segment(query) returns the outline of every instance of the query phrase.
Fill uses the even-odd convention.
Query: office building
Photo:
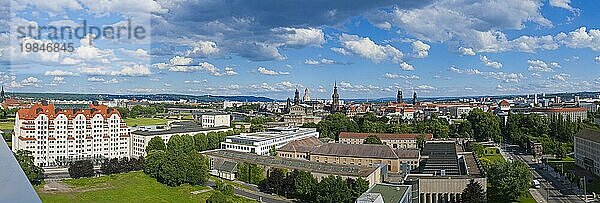
[[[224,127],[230,127],[231,116],[228,114],[217,113],[213,113],[205,112],[207,113],[203,113],[200,115],[198,120],[200,121],[203,128]]]
[[[589,171],[595,174],[600,176],[600,131],[591,129],[581,129],[580,132],[576,133],[574,137],[574,156],[576,165]]]
[[[225,149],[235,151],[253,153],[260,155],[268,155],[270,150],[273,148],[277,149],[280,148],[286,144],[293,141],[311,137],[319,138],[319,134],[315,128],[278,127],[277,127],[275,128],[271,128],[264,132],[248,133],[244,133],[239,135],[227,136],[226,141],[221,143],[221,149]]]
[[[205,128],[192,122],[174,122],[167,125],[150,126],[138,127],[135,131],[131,132],[131,156],[134,157],[146,156],[146,148],[150,140],[155,137],[160,137],[163,141],[166,144],[173,135],[187,135],[206,134],[212,132],[225,132],[233,130],[233,129],[227,126],[215,127],[209,128]]]

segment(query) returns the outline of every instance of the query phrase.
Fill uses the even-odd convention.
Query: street
[[[540,188],[530,188],[529,191],[537,202],[547,202],[551,203],[555,202],[559,203],[576,202],[584,202],[577,196],[574,185],[570,184],[565,184],[560,180],[553,176],[550,171],[545,170],[541,163],[533,163],[533,155],[527,155],[519,151],[508,149],[510,150],[504,150],[502,154],[507,160],[520,161],[526,163],[530,168],[533,180],[538,180],[540,183]]]

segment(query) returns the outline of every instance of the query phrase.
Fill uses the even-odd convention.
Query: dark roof
[[[213,165],[214,163],[215,169],[216,169],[220,171],[224,171],[232,173],[236,171],[237,164],[238,163],[229,161],[222,159],[215,159]]]
[[[594,141],[592,142],[600,143],[600,131],[598,130],[591,129],[587,128],[583,129],[581,129],[577,134],[576,132],[575,137],[581,138],[587,140]]]
[[[374,135],[380,139],[384,140],[407,139],[417,139],[419,135],[423,135],[424,136],[426,140],[430,140],[434,137],[433,136],[432,134],[424,133],[364,133],[346,132],[342,132],[339,134],[339,138],[361,139],[365,139],[370,135]]]
[[[323,143],[316,137],[310,137],[304,139],[292,141],[277,150],[277,151],[298,152],[305,153],[313,151],[315,147],[321,146]]]
[[[347,165],[328,163],[321,163],[297,159],[288,159],[280,157],[268,156],[262,156],[252,153],[239,152],[228,150],[213,150],[209,151],[200,152],[208,157],[226,159],[233,161],[249,163],[266,166],[289,169],[295,169],[324,174],[341,175],[359,177],[367,177],[376,170],[380,167],[377,165],[369,165],[371,166],[363,165],[362,166],[356,165]]]
[[[200,126],[196,124],[191,124],[187,122],[183,122],[179,123],[172,123],[172,127],[170,129],[166,130],[151,131],[137,130],[132,132],[132,134],[140,135],[145,136],[151,136],[169,134],[185,134],[199,132],[204,131],[229,129],[231,127],[225,126],[213,127],[207,128],[203,128]]]
[[[406,158],[408,157],[413,158],[417,158],[419,153],[418,150],[396,150],[396,151],[387,145],[367,144],[356,144],[332,143],[328,143],[314,149],[310,154],[321,155],[337,156],[348,157],[358,157],[381,158],[391,159]],[[401,154],[397,154],[398,151]]]
[[[426,155],[429,157],[425,160],[425,164],[422,168],[421,173],[433,174],[440,175],[442,170],[444,170],[446,175],[461,175],[461,170],[460,170],[458,157],[456,151],[456,144],[453,142],[426,142],[422,151],[422,155]]]

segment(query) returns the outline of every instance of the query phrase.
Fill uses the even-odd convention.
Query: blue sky
[[[525,94],[550,92],[597,91],[600,84],[600,24],[600,6],[592,1],[547,0],[496,0],[484,1],[464,0],[350,1],[287,1],[267,0],[253,3],[246,1],[138,0],[105,1],[83,0],[42,1],[38,0],[12,0],[8,17],[0,20],[2,26],[0,54],[0,81],[8,91],[137,94],[166,93],[226,95],[253,95],[282,99],[293,96],[294,88],[309,88],[313,98],[330,98],[333,83],[337,81],[342,98],[370,98],[393,97],[399,88],[407,92],[417,91],[421,96],[451,96]],[[58,40],[18,38],[13,27],[27,25],[81,26],[84,20],[91,25],[99,26],[120,25],[128,20],[148,30],[150,36],[142,40],[97,38],[91,46],[78,40]],[[19,45],[24,42],[74,43],[75,52],[43,53],[22,53]]]

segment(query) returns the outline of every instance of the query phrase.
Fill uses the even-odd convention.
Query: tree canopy
[[[32,185],[36,185],[40,184],[44,177],[43,172],[44,174],[44,170],[40,167],[34,164],[34,159],[32,155],[31,156],[31,152],[23,150],[19,150],[16,152],[14,152],[14,156]]]

